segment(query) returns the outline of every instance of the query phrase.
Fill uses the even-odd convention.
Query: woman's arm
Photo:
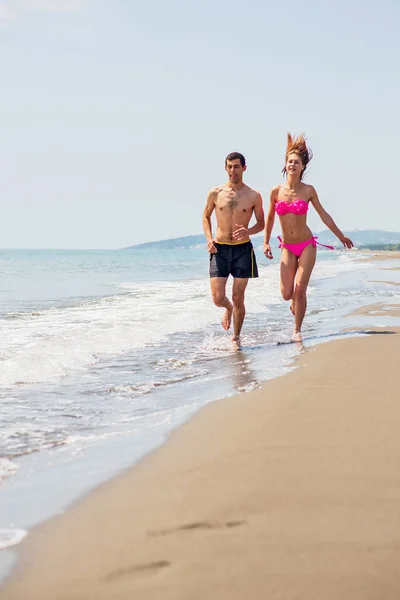
[[[330,230],[342,243],[345,247],[349,248],[349,249],[353,247],[353,243],[348,237],[344,236],[342,232],[337,226],[333,219],[326,211],[323,207],[319,200],[316,190],[313,186],[309,186],[311,190],[311,196],[310,201],[313,205],[316,211],[320,217],[322,221]]]
[[[264,253],[267,258],[271,259],[273,258],[269,242],[272,233],[275,217],[275,206],[278,190],[279,192],[279,186],[275,186],[270,193],[270,201],[267,214],[265,226],[264,247]]]

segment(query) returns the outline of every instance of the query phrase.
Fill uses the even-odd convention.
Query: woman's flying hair
[[[311,149],[307,146],[305,137],[304,133],[298,136],[292,136],[289,132],[287,135],[287,145],[285,157],[285,165],[281,172],[285,175],[287,174],[286,164],[290,154],[296,154],[301,160],[303,164],[303,169],[300,176],[301,180],[308,164],[311,160],[313,156]]]

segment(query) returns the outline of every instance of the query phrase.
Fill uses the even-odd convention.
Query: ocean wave
[[[16,385],[53,382],[75,371],[82,370],[108,356],[117,355],[163,342],[170,334],[200,329],[214,320],[214,312],[210,304],[208,288],[201,282],[194,281],[189,284],[147,285],[148,299],[144,300],[143,296],[129,295],[111,297],[73,307],[46,310],[38,314],[25,314],[23,319],[12,319],[3,323],[0,345],[0,360],[2,364],[0,375],[0,388],[9,388]]]
[[[210,299],[209,282],[207,278],[178,282],[161,282],[131,283],[129,293],[88,301],[77,305],[47,309],[37,312],[25,313],[19,318],[13,318],[3,322],[0,344],[0,360],[2,364],[0,375],[0,388],[7,389],[17,385],[52,383],[74,372],[82,371],[106,357],[120,355],[145,347],[158,345],[166,341],[169,336],[179,333],[199,331],[215,322],[217,310]],[[276,264],[273,268],[260,267],[269,275],[249,284],[246,299],[247,314],[259,314],[280,301],[278,281],[279,270]]]

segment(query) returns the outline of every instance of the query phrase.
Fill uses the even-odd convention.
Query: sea
[[[379,261],[371,254],[356,250],[320,250],[309,289],[302,343],[291,343],[293,318],[279,291],[279,256],[271,262],[264,258],[260,247],[255,246],[260,278],[249,281],[246,296],[246,314],[240,351],[232,347],[231,334],[220,327],[223,310],[214,306],[210,297],[207,250],[203,247],[164,249],[159,247],[118,250],[0,250],[0,579],[7,577],[15,563],[18,544],[36,525],[68,509],[71,504],[95,487],[128,468],[166,441],[171,432],[206,404],[255,389],[271,378],[280,377],[294,368],[293,360],[316,345],[341,337],[365,335],[366,327],[400,326],[399,319],[389,316],[361,316],[354,313],[362,306],[379,303],[385,306],[400,302],[398,259]]]

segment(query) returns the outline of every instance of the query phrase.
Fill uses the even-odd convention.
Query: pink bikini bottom
[[[324,247],[329,249],[334,250],[334,247],[332,246],[322,244],[316,241],[318,236],[314,236],[310,239],[303,242],[292,244],[284,244],[280,236],[277,237],[280,242],[279,248],[286,248],[294,254],[299,258],[306,247],[310,244],[315,248],[317,244]]]

